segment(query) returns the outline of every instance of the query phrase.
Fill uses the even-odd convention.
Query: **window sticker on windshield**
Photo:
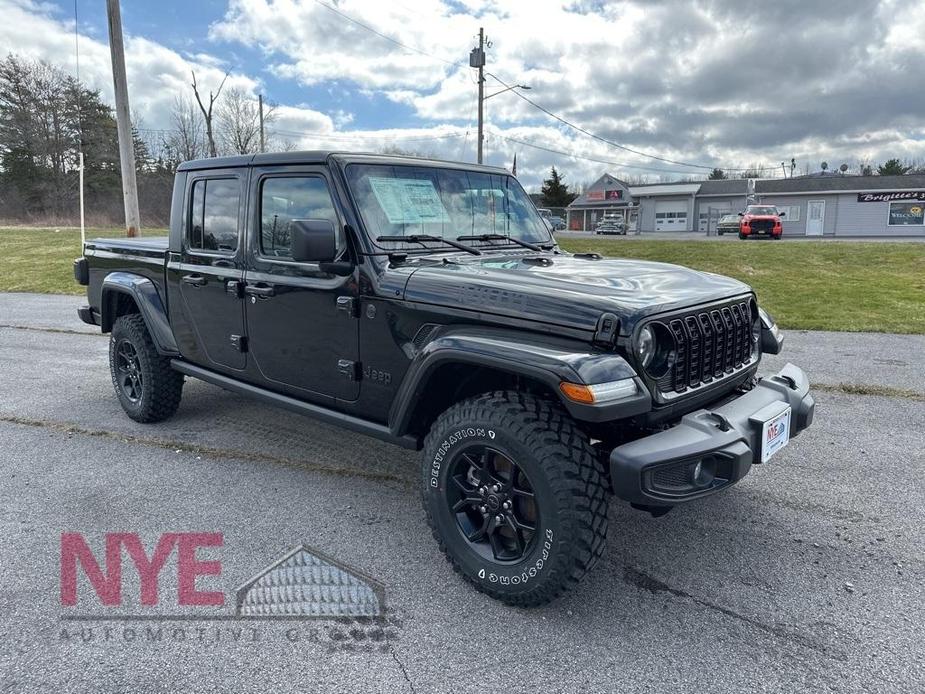
[[[412,224],[449,222],[449,217],[431,180],[378,177],[369,177],[369,182],[376,197],[391,224]]]

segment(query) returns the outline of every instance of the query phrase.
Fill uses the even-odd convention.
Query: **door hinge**
[[[231,335],[230,340],[233,347],[239,352],[244,353],[248,351],[248,340],[246,336],[236,335]]]
[[[361,363],[349,360],[342,359],[338,361],[338,372],[350,381],[356,381],[360,380],[360,364]]]
[[[352,318],[358,317],[357,302],[356,298],[349,296],[338,296],[336,300],[337,310],[343,312],[348,316]]]

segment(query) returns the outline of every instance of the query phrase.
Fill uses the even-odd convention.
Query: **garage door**
[[[699,211],[698,230],[705,233],[709,230],[715,230],[719,219],[724,216],[730,214],[734,214],[732,207],[720,206],[709,206],[701,205]]]
[[[688,229],[688,205],[687,201],[656,201],[655,206],[655,231],[683,231]]]

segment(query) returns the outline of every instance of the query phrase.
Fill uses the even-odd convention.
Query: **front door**
[[[290,248],[290,226],[293,220],[316,219],[331,220],[339,231],[338,250],[343,256],[349,252],[343,234],[344,224],[331,195],[332,186],[325,167],[294,166],[283,169],[253,169],[250,186],[253,208],[249,214],[248,257],[245,279],[245,306],[252,374],[270,388],[310,400],[355,400],[359,393],[358,320],[356,316],[358,288],[354,277],[338,277],[321,271],[317,263],[300,263],[292,260]]]
[[[806,236],[819,236],[823,235],[825,212],[825,200],[810,200],[807,204],[807,217]]]
[[[242,231],[243,227],[244,173],[240,170],[210,170],[190,176],[186,189],[184,231],[181,251],[177,260],[172,259],[168,266],[170,281],[179,287],[180,305],[176,331],[182,357],[207,368],[221,370],[240,370],[246,367],[243,302],[239,295],[244,273]]]

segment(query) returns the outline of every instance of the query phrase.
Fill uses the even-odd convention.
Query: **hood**
[[[730,278],[664,263],[625,259],[607,259],[595,260],[570,255],[535,254],[475,256],[454,256],[454,262],[420,266],[412,272],[405,286],[404,299],[411,301],[480,311],[484,313],[538,321],[549,324],[594,331],[601,313],[614,313],[621,321],[621,333],[627,334],[640,318],[657,313],[739,296],[751,290],[746,284]]]
[[[776,221],[780,219],[779,215],[769,215],[749,214],[745,214],[742,219],[745,220],[772,220]]]

